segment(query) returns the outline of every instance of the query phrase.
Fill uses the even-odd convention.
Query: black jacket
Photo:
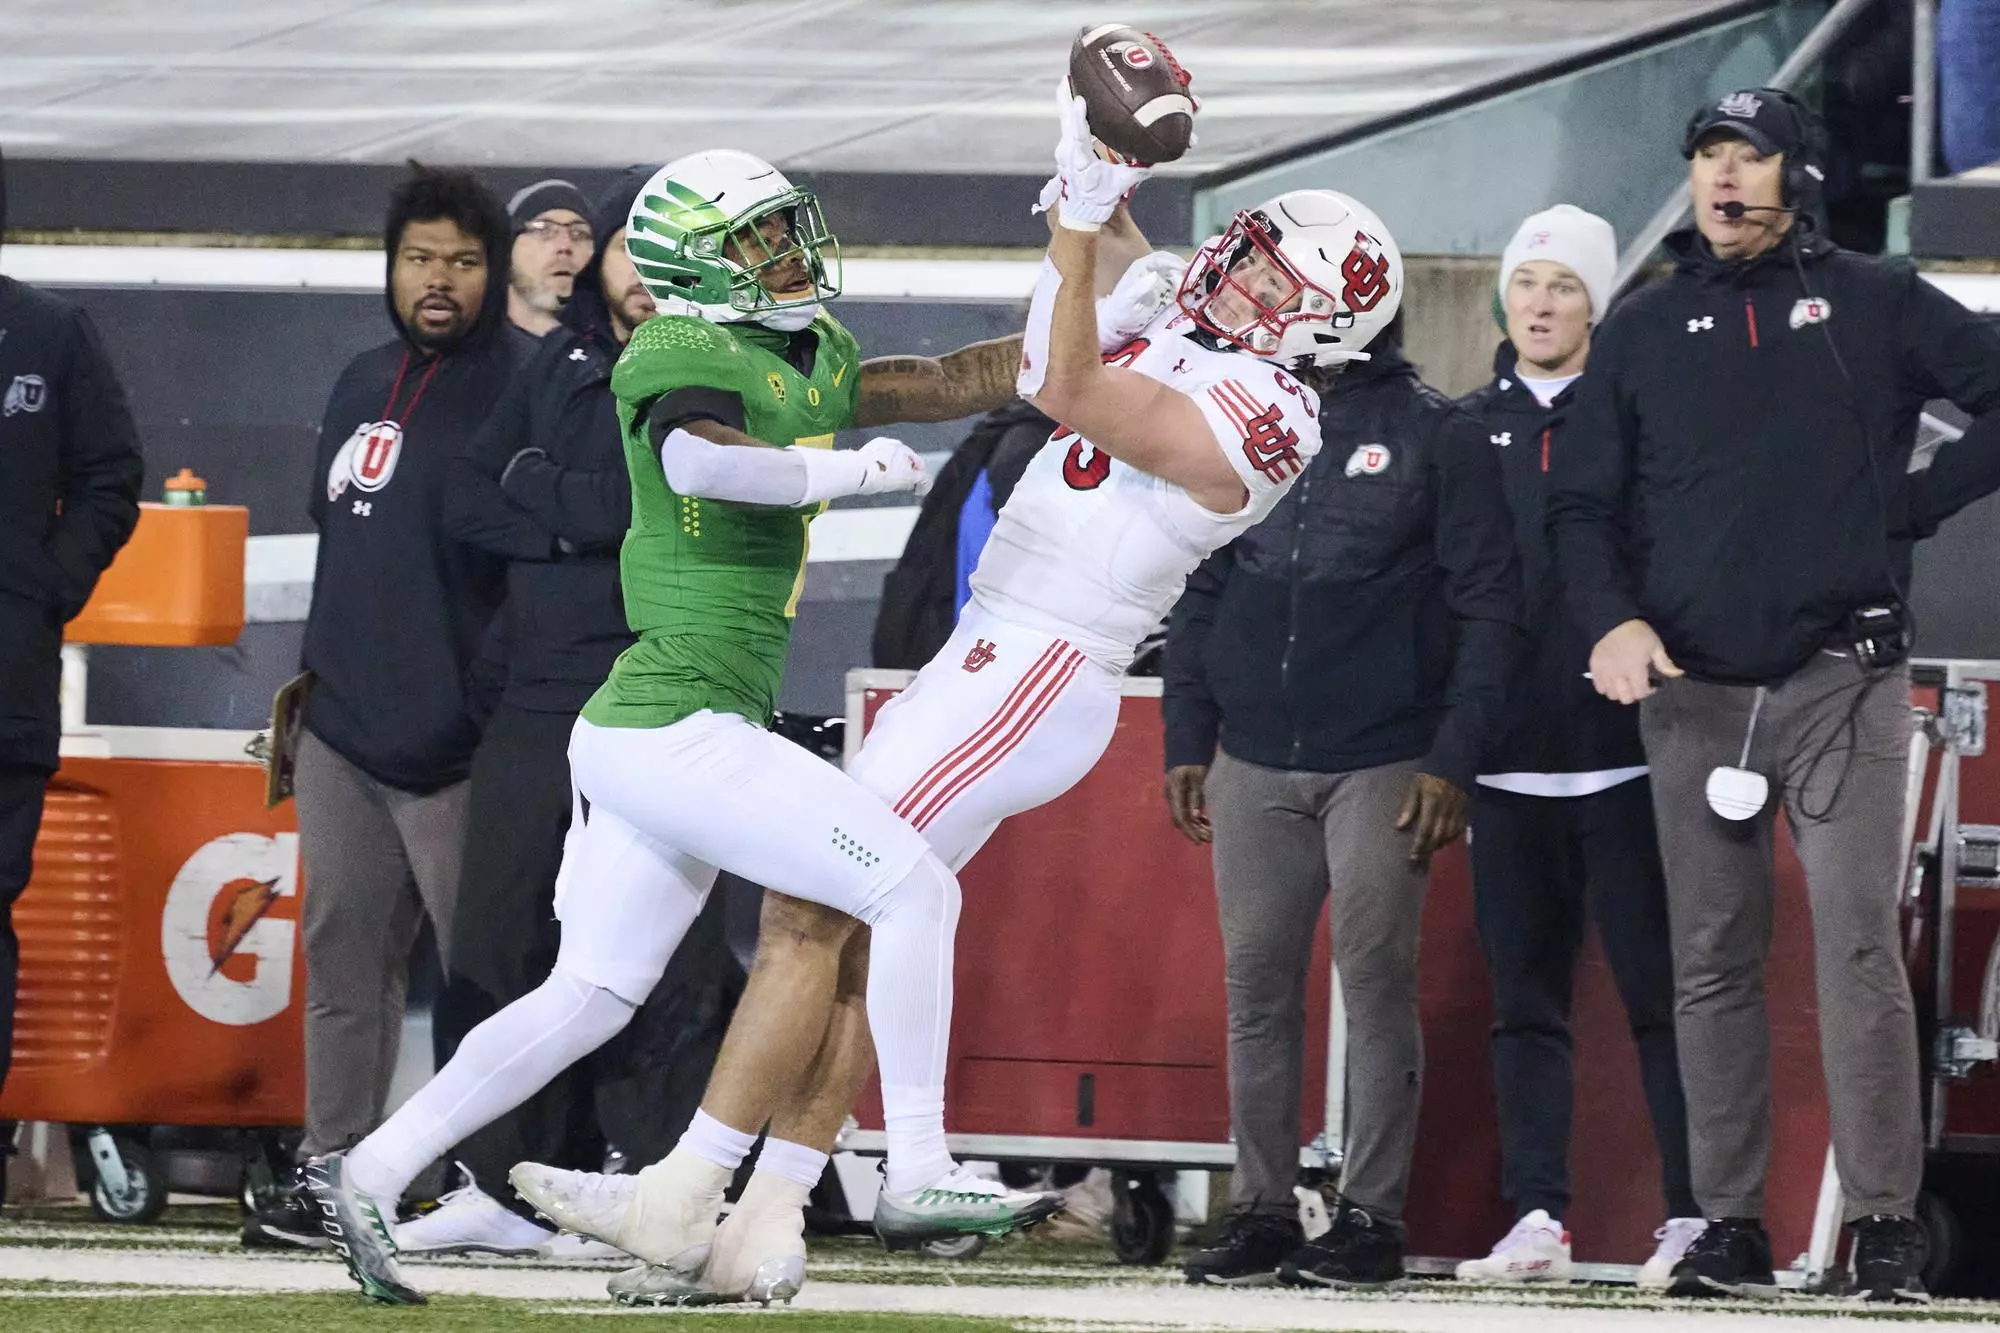
[[[136,526],[143,467],[137,434],[120,384],[88,314],[64,300],[0,275],[0,762],[55,768],[60,734],[59,695],[61,627],[84,606],[99,576]]]
[[[1269,516],[1200,566],[1171,617],[1163,676],[1167,765],[1208,764],[1217,743],[1239,760],[1275,767],[1340,773],[1420,757],[1425,771],[1468,789],[1503,717],[1505,682],[1522,639],[1519,569],[1498,463],[1479,423],[1422,382],[1394,346],[1376,345],[1373,359],[1344,369],[1320,397],[1321,451]]]
[[[1565,388],[1546,409],[1516,377],[1516,352],[1511,343],[1503,341],[1495,359],[1495,380],[1459,401],[1480,422],[1500,463],[1521,565],[1528,647],[1520,656],[1508,691],[1505,728],[1479,767],[1483,773],[1563,773],[1600,771],[1645,765],[1635,711],[1599,696],[1586,676],[1592,642],[1582,633],[1564,597],[1545,523],[1547,479],[1553,458],[1571,443],[1566,423],[1580,383]]]
[[[451,464],[445,511],[447,530],[460,540],[506,561],[507,594],[499,625],[505,646],[501,702],[527,711],[577,713],[605,678],[614,660],[635,639],[627,625],[619,581],[619,549],[630,521],[630,482],[609,378],[622,350],[602,298],[597,261],[581,270],[562,324],[541,339],[465,453]],[[594,208],[599,251],[622,229],[642,177],[615,186]]]
[[[389,299],[398,338],[355,357],[338,377],[323,417],[308,508],[321,535],[302,658],[317,678],[306,707],[304,724],[324,743],[378,781],[411,791],[431,791],[466,777],[479,732],[468,694],[468,675],[501,592],[499,563],[449,537],[442,520],[449,464],[466,446],[508,384],[514,353],[502,333],[507,277],[507,237],[489,242],[487,294],[471,335],[451,351],[433,356],[411,343]]]
[[[1735,683],[1767,682],[1788,677],[1833,637],[1850,611],[1908,588],[1911,531],[1977,495],[1945,492],[1978,472],[1955,468],[1952,456],[2000,448],[2000,333],[1922,279],[1908,261],[1855,256],[1810,233],[1743,262],[1719,261],[1692,229],[1668,238],[1676,268],[1618,305],[1598,331],[1566,430],[1572,442],[1553,459],[1548,519],[1580,629],[1593,642],[1626,619],[1650,622],[1679,666],[1698,678]],[[1941,472],[1913,492],[1906,472],[1923,403],[1947,397],[1976,418],[1964,438],[1940,452]]]
[[[940,469],[896,565],[885,578],[871,644],[874,667],[917,670],[929,662],[950,637],[957,623],[957,546],[961,511],[981,472],[987,474],[995,510],[1004,504],[1029,464],[1054,431],[1054,423],[1030,403],[1020,400],[984,414]]]

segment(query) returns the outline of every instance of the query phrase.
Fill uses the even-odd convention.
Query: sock
[[[930,1185],[954,1167],[944,1141],[943,1090],[952,1003],[953,948],[961,896],[955,876],[933,855],[925,855],[897,885],[866,906],[862,915],[873,931],[873,959],[867,983],[867,1009],[882,1082],[888,1146],[887,1185],[893,1193],[909,1193]]]
[[[884,1083],[882,1087],[885,1128],[888,1147],[885,1187],[893,1194],[910,1194],[927,1187],[956,1167],[946,1146],[941,1091],[931,1087],[912,1088]]]
[[[634,1008],[609,991],[558,970],[536,989],[479,1024],[466,1036],[448,1064],[376,1130],[346,1155],[346,1171],[355,1186],[391,1211],[415,1175],[459,1142],[525,1101],[571,1064],[600,1046],[628,1024]]]
[[[756,1133],[736,1130],[698,1109],[677,1145],[733,1173],[747,1156],[756,1139]]]
[[[803,1185],[809,1190],[820,1182],[829,1160],[828,1154],[801,1144],[767,1136],[758,1157],[756,1171],[769,1173]]]

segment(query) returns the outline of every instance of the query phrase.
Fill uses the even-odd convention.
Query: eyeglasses
[[[584,222],[565,223],[546,218],[536,218],[524,224],[522,228],[523,233],[532,236],[535,240],[554,243],[560,234],[564,234],[575,244],[580,246],[590,244],[595,237],[591,224]]]

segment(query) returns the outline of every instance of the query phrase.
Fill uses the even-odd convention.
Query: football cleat
[[[306,1181],[321,1212],[321,1225],[332,1249],[344,1262],[350,1274],[370,1298],[388,1304],[425,1305],[426,1298],[403,1279],[395,1259],[395,1241],[381,1205],[372,1196],[356,1189],[346,1175],[345,1153],[337,1152],[310,1160],[306,1165]]]
[[[998,1237],[1031,1227],[1062,1211],[1066,1203],[1060,1193],[1042,1193],[1012,1190],[1000,1183],[980,1178],[960,1165],[934,1183],[912,1193],[898,1194],[884,1189],[878,1196],[873,1222],[877,1234],[890,1250],[916,1249],[928,1241],[972,1234]]]
[[[399,1255],[442,1255],[474,1253],[516,1257],[541,1256],[554,1233],[513,1212],[479,1188],[471,1173],[460,1163],[457,1167],[465,1183],[439,1199],[436,1206],[410,1221],[391,1228]]]
[[[646,1263],[664,1265],[676,1271],[697,1272],[705,1262],[731,1172],[679,1147],[635,1176],[610,1176],[521,1163],[509,1175],[517,1192],[559,1229],[603,1242]]]

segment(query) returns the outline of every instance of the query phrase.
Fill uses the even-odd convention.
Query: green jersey
[[[808,376],[781,355],[790,335],[749,324],[714,324],[688,316],[658,316],[636,329],[612,375],[631,483],[633,517],[621,551],[621,578],[628,624],[639,635],[583,710],[583,717],[598,726],[662,727],[705,709],[740,715],[765,726],[773,712],[804,577],[809,525],[824,504],[790,510],[680,496],[670,488],[648,433],[647,413],[653,401],[677,389],[702,388],[735,393],[743,404],[746,434],[776,446],[832,447],[835,431],[852,423],[858,394],[859,358],[856,340],[836,320],[822,313],[810,328],[818,342]]]

